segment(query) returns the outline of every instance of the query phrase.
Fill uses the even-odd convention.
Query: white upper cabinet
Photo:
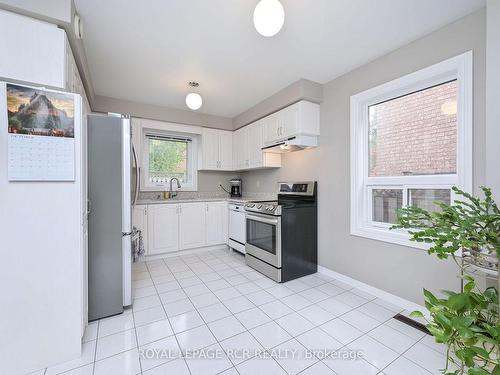
[[[303,100],[291,105],[264,118],[241,128],[233,132],[204,128],[202,132],[201,160],[200,169],[205,170],[218,170],[235,171],[252,169],[280,167],[282,162],[280,153],[265,152],[263,148],[274,145],[297,136],[303,136],[318,137],[320,132],[320,105]]]
[[[319,104],[314,103],[303,100],[285,108],[263,119],[264,125],[264,146],[272,145],[278,142],[292,137],[301,135],[316,136],[320,136],[320,108]]]
[[[235,170],[240,170],[245,168],[246,166],[246,127],[237,130],[233,132],[233,166]]]
[[[229,171],[233,169],[233,161],[232,157],[233,143],[232,131],[219,131],[219,169]]]
[[[180,236],[180,249],[187,249],[201,247],[205,246],[206,226],[206,203],[186,203],[179,206],[180,212],[179,228]]]
[[[29,84],[46,86],[50,88],[63,89],[82,96],[83,104],[83,115],[91,112],[89,102],[71,49],[64,30],[57,27],[56,25],[6,11],[0,10],[0,45],[6,54],[4,58],[0,58],[0,77],[25,82]]]
[[[202,136],[202,169],[209,170],[218,169],[219,161],[219,132],[214,129],[203,129]]]
[[[274,113],[261,120],[263,128],[263,143],[266,144],[272,142],[279,137],[280,126],[281,122],[281,117],[278,113]]]
[[[234,147],[233,158],[235,162],[234,170],[242,170],[263,168],[280,167],[281,165],[281,155],[266,153],[262,150],[263,144],[263,121],[260,120],[237,130],[233,133],[233,143]]]
[[[247,166],[251,168],[257,168],[263,166],[263,153],[262,149],[263,145],[263,129],[262,122],[258,121],[247,126]]]
[[[0,10],[0,45],[2,49],[2,56],[0,60],[0,77],[61,89],[65,89],[65,32],[55,25],[6,11]]]
[[[70,46],[66,37],[65,40],[65,68],[66,72],[65,77],[65,86],[64,86],[67,91],[81,95],[84,105],[84,109],[86,113],[90,113],[91,111],[90,105],[86,94],[82,79],[80,75]]]
[[[233,142],[232,132],[228,131],[204,128],[202,132],[201,161],[201,170],[233,170],[233,161],[232,157],[233,151],[232,141]]]
[[[210,246],[225,243],[227,235],[228,220],[227,216],[228,210],[226,202],[209,202],[205,203],[206,209],[206,245]]]

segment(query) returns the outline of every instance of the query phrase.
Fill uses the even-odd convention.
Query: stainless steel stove
[[[298,183],[278,183],[278,201],[265,201],[249,202],[245,204],[246,220],[246,263],[253,268],[278,282],[282,282],[317,272],[317,219],[316,182],[300,182]]]

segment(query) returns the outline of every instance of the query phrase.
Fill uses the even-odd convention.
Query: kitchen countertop
[[[176,198],[168,199],[147,199],[137,200],[136,204],[139,205],[162,204],[177,204],[181,203],[204,202],[211,202],[226,201],[230,203],[236,203],[243,204],[249,201],[257,200],[259,198],[245,197],[240,198],[196,198],[174,199]]]

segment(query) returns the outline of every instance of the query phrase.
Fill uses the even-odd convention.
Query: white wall
[[[487,69],[486,73],[487,77],[486,84],[486,182],[487,186],[492,187],[496,200],[500,203],[500,154],[499,150],[500,136],[500,0],[488,0],[487,5],[487,42],[486,65]]]
[[[456,274],[457,270],[453,262],[440,261],[428,255],[425,251],[359,237],[351,236],[349,227],[350,213],[349,128],[350,124],[349,103],[351,95],[436,63],[469,50],[473,50],[474,63],[474,187],[484,184],[485,177],[485,13],[483,9],[424,37],[324,85],[323,100],[321,104],[321,127],[320,146],[316,149],[302,151],[283,155],[281,169],[247,172],[243,174],[243,183],[247,192],[271,192],[276,190],[276,183],[281,180],[317,180],[319,192],[319,264],[333,270],[417,303],[423,304],[422,288],[427,287],[434,290],[460,288]]]
[[[0,122],[4,127],[0,133],[0,205],[0,305],[0,374],[22,374],[78,357],[81,349],[82,297],[81,230],[80,169],[79,120],[75,125],[75,172],[76,180],[72,182],[9,182],[7,174],[7,120],[5,83],[0,83]]]

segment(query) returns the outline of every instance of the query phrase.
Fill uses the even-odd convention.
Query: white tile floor
[[[300,374],[304,375],[327,374],[382,374],[389,375],[438,374],[445,358],[441,347],[434,343],[432,338],[391,318],[402,309],[319,273],[279,285],[245,265],[243,255],[223,250],[219,250],[133,264],[134,305],[122,315],[105,319],[90,324],[85,334],[82,358],[43,370],[35,374],[98,375],[216,374],[233,375]],[[363,358],[355,360],[323,358],[318,351],[315,356],[307,356],[308,350],[324,349],[363,352]],[[223,353],[217,358],[173,358],[166,355],[165,348],[177,354],[179,350],[214,349],[203,353]],[[293,359],[279,357],[267,358],[262,353],[279,354],[287,351],[295,354]],[[142,358],[138,352],[150,354],[160,353],[152,358]],[[241,354],[241,350],[245,350],[245,356],[231,354]]]

